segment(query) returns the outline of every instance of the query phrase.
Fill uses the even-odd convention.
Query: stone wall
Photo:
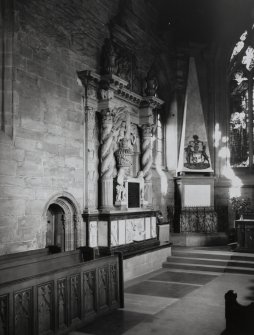
[[[120,1],[114,0],[81,1],[31,0],[16,0],[13,18],[13,71],[9,74],[12,85],[13,129],[7,133],[2,130],[0,134],[0,185],[1,189],[0,212],[0,254],[16,252],[45,247],[46,219],[42,217],[48,200],[58,194],[70,194],[77,202],[82,213],[84,206],[84,109],[82,97],[83,93],[82,88],[77,85],[77,71],[91,69],[100,72],[100,52],[105,38],[109,36],[108,24],[111,19],[117,16]],[[127,10],[126,18],[131,12],[128,29],[132,29],[136,38],[137,57],[141,66],[140,71],[145,75],[158,51],[158,37],[150,31],[155,28],[156,12],[147,1],[140,0],[134,2],[132,7]],[[97,183],[98,173],[94,177],[94,196],[98,206]],[[97,139],[94,151],[98,151],[99,144]],[[160,190],[155,186],[154,191],[159,194]],[[0,25],[1,31],[4,25]]]

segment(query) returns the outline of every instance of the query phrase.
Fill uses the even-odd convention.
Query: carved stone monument
[[[89,71],[83,71],[78,73],[80,80],[86,88],[86,101],[90,102],[89,92],[98,92],[93,97],[93,118],[86,119],[87,124],[85,128],[88,135],[96,133],[95,129],[94,114],[98,116],[100,127],[98,140],[100,144],[97,157],[98,165],[98,192],[100,196],[98,206],[98,213],[88,211],[83,217],[87,223],[87,246],[98,247],[107,250],[114,248],[123,249],[135,242],[158,243],[156,236],[156,213],[152,208],[152,175],[151,171],[152,161],[152,140],[154,125],[153,111],[160,108],[163,103],[156,95],[157,84],[153,85],[155,78],[149,78],[148,86],[144,97],[131,90],[131,85],[124,78],[119,76],[121,67],[118,48],[111,40],[106,40],[103,48],[102,59],[102,71],[100,75]],[[88,194],[88,198],[93,198],[94,194]],[[88,160],[88,167],[92,166]],[[93,170],[97,169],[94,163]],[[90,151],[90,147],[84,150]]]

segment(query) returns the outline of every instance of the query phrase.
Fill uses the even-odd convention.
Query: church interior
[[[109,335],[155,334],[204,335],[254,334],[254,294],[254,131],[254,0],[2,0],[0,4],[0,78],[0,327],[0,335],[74,334]]]

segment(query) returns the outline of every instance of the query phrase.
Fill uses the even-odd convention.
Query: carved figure
[[[117,190],[116,201],[118,202],[125,201],[126,199],[126,188],[122,185],[117,185],[116,190]]]

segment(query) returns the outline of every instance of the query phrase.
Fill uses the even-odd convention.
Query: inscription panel
[[[140,184],[138,183],[132,182],[128,182],[128,207],[131,208],[136,208],[140,207]]]

